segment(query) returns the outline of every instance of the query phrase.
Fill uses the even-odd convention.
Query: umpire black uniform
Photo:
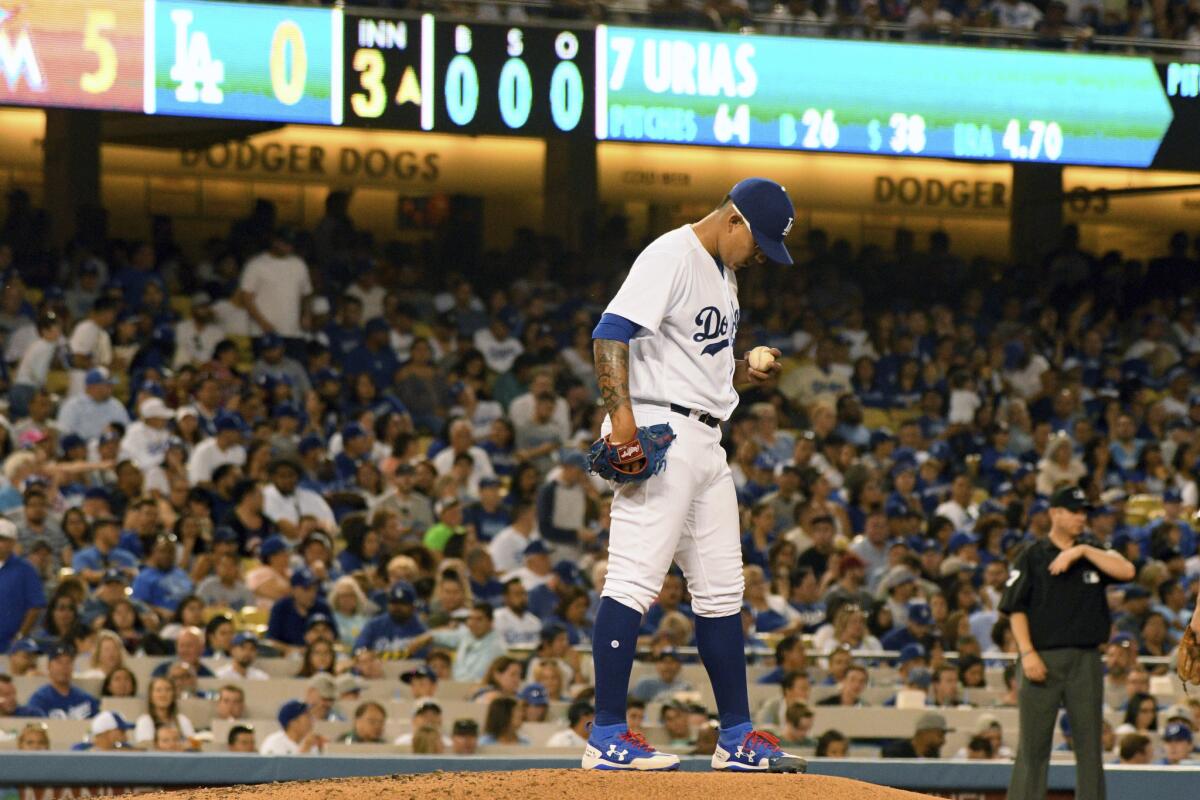
[[[1008,794],[1009,800],[1045,800],[1053,733],[1060,705],[1065,705],[1070,718],[1077,766],[1076,797],[1105,800],[1101,742],[1103,687],[1103,672],[1098,647],[1109,639],[1111,621],[1105,589],[1110,583],[1132,579],[1134,566],[1093,537],[1083,533],[1088,505],[1083,489],[1069,488],[1056,491],[1051,500],[1052,529],[1050,535],[1027,546],[1015,559],[999,609],[1010,615],[1013,631],[1020,650],[1019,745]]]

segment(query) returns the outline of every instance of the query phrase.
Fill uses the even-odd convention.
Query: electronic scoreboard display
[[[258,5],[188,0],[154,0],[152,17],[146,24],[146,51],[153,54],[146,68],[145,112],[179,115],[338,125],[342,123],[342,48],[341,11],[289,5]]]
[[[0,0],[0,104],[120,110],[160,114],[486,135],[544,136],[567,134],[601,140],[1012,162],[1031,162],[1200,171],[1200,64],[1140,57],[601,26],[525,25],[446,19],[363,9],[198,0]]]
[[[401,129],[478,134],[543,136],[554,133],[588,132],[593,113],[590,101],[594,67],[593,31],[476,23],[437,22],[430,14],[414,20],[346,14],[344,22],[344,118],[347,123]]]
[[[595,129],[599,139],[965,159],[1139,167],[1152,166],[1176,115],[1168,95],[1172,87],[1167,70],[1144,58],[955,47],[600,27],[597,31],[597,91]],[[1175,65],[1176,91],[1185,80],[1183,65]],[[1186,135],[1193,139],[1198,132],[1193,123]],[[1195,95],[1177,105],[1196,104]]]
[[[140,0],[61,0],[57,2],[0,2],[0,104],[97,108],[133,111],[143,111],[143,61],[144,3]]]

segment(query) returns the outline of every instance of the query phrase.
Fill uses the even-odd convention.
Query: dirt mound
[[[347,800],[427,798],[561,800],[565,797],[643,800],[677,800],[684,797],[736,797],[750,786],[756,795],[766,797],[801,797],[813,800],[929,800],[929,796],[836,777],[813,775],[737,775],[691,772],[630,774],[538,769],[507,772],[439,772],[431,774],[286,783],[140,795],[138,800]]]

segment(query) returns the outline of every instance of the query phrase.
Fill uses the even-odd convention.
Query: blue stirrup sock
[[[722,736],[738,730],[743,735],[751,730],[742,621],[740,613],[720,618],[695,617],[695,632],[698,650],[711,682],[718,708]]]
[[[606,596],[601,600],[596,616],[593,633],[593,658],[595,682],[595,729],[626,725],[626,705],[632,667],[636,654],[638,636],[642,619],[642,613]],[[741,632],[739,616],[739,637]]]

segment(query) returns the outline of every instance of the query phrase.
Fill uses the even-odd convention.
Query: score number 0
[[[188,32],[194,17],[192,11],[185,9],[171,10],[170,17],[175,28],[175,62],[170,69],[170,79],[180,82],[175,91],[176,101],[186,103],[221,104],[225,98],[220,86],[226,79],[224,62],[213,57],[207,34],[202,31]],[[278,24],[273,32],[269,54],[269,72],[273,93],[279,102],[287,106],[295,105],[303,99],[307,76],[307,50],[303,32],[295,21],[285,19]]]
[[[559,60],[552,73],[548,98],[553,122],[558,129],[565,132],[573,130],[581,119],[584,99],[582,74],[574,61],[579,51],[579,40],[573,32],[563,31],[555,37],[554,48]],[[479,90],[479,74],[470,55],[473,45],[473,33],[467,25],[457,25],[454,32],[455,54],[447,68],[444,87],[447,113],[456,125],[465,126],[473,121],[478,110]],[[533,97],[532,79],[528,66],[521,58],[524,53],[524,34],[520,29],[512,28],[507,33],[507,59],[500,71],[498,82],[498,99],[503,122],[509,129],[518,129],[525,125],[532,109]]]

